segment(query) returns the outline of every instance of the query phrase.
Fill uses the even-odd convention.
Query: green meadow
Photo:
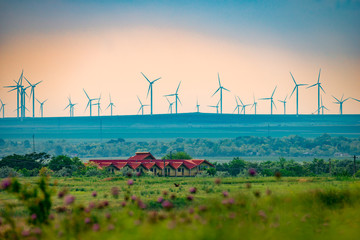
[[[218,179],[210,177],[196,178],[170,178],[145,176],[132,178],[120,177],[100,178],[94,177],[50,178],[46,180],[47,192],[51,194],[51,205],[48,216],[41,223],[33,213],[34,205],[39,206],[43,203],[44,194],[37,186],[40,178],[18,178],[20,187],[18,192],[10,190],[16,185],[13,179],[11,186],[0,192],[0,202],[1,216],[0,239],[151,239],[305,239],[357,239],[360,233],[360,180],[353,178],[314,177],[310,178],[240,177]],[[23,197],[35,192],[34,199]],[[27,191],[27,195],[21,193]]]

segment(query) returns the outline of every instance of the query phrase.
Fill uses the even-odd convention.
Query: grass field
[[[96,178],[51,178],[48,183],[54,192],[49,223],[32,225],[27,222],[29,213],[24,204],[15,199],[14,195],[4,191],[0,192],[0,206],[3,221],[0,230],[0,238],[7,238],[15,236],[9,234],[10,225],[6,223],[6,214],[11,214],[12,219],[16,219],[16,233],[19,238],[67,239],[211,239],[356,239],[360,233],[360,181],[355,179],[318,178],[283,178],[279,179],[259,177],[250,178],[224,178],[219,182],[214,178],[169,178],[147,177],[132,178],[134,185],[128,185],[128,178],[117,177],[104,179]],[[32,186],[36,185],[38,178],[20,178],[20,182]],[[75,202],[65,203],[68,196],[75,196]],[[56,195],[60,192],[65,193],[65,198],[60,198]],[[9,204],[13,204],[12,210],[7,210]],[[119,190],[119,194],[114,190],[113,186]],[[92,196],[96,191],[96,197]]]

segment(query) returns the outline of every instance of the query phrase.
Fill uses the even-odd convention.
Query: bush
[[[72,176],[73,171],[71,170],[73,169],[63,167],[63,168],[56,172],[54,174],[55,177],[68,177]]]
[[[50,176],[54,173],[53,172],[52,170],[47,168],[48,167],[42,167],[39,171],[39,176],[44,177]]]
[[[86,171],[86,176],[88,177],[97,176],[101,176],[106,175],[104,171],[99,169],[93,168],[91,168]]]
[[[1,167],[0,170],[0,178],[15,177],[19,176],[21,175],[12,168],[5,166],[6,167]]]
[[[230,174],[226,171],[217,171],[215,175],[215,177],[230,177]]]

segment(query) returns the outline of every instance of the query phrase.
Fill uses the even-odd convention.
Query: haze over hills
[[[360,137],[360,115],[249,115],[198,113],[185,113],[183,114],[130,115],[118,116],[82,117],[74,117],[28,118],[22,119],[10,118],[0,119],[0,138],[7,139],[30,139],[33,135],[37,139],[83,139],[99,140],[116,138],[133,139],[170,139],[179,137],[188,138],[211,138],[215,139],[226,138],[234,138],[240,136],[263,136],[280,137],[292,135],[298,135],[304,137],[317,137],[325,133],[335,136],[356,137]]]

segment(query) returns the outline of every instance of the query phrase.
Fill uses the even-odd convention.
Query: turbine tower
[[[242,100],[238,97],[238,98],[240,102],[242,107],[241,112],[244,111],[244,115],[245,115],[246,109],[246,107],[252,105],[250,104],[245,104],[247,105],[243,104]]]
[[[342,98],[340,100],[333,96],[333,98],[338,102],[334,102],[335,104],[339,104],[340,108],[340,115],[344,114],[343,113],[343,103],[347,101],[349,99],[351,98],[349,98],[343,99],[344,94],[343,96],[342,94]]]
[[[196,104],[197,113],[199,113],[199,109],[200,105],[198,103],[198,98]]]
[[[222,98],[223,92],[221,91],[225,90],[229,92],[231,91],[227,89],[221,85],[220,76],[219,78],[219,74],[218,72],[218,77],[219,87],[212,96],[213,97],[220,89],[220,101],[219,99],[220,105],[220,111],[221,115],[223,111],[222,105],[223,106]]]
[[[329,111],[329,109],[328,109],[323,105],[322,96],[321,97],[321,104],[320,109],[322,113],[323,116],[324,114],[324,109],[328,110]],[[319,109],[317,109],[313,114],[319,111]]]
[[[287,100],[286,102],[287,98],[287,95],[284,100],[277,100],[280,102],[284,104],[284,116],[286,113],[286,106]]]
[[[70,117],[73,117],[74,115],[74,107],[76,104],[77,103],[73,104],[73,102],[72,104],[71,97],[68,97],[69,104],[66,106],[64,110],[68,108],[69,106]]]
[[[274,94],[276,90],[277,86],[276,86],[271,96],[272,97],[266,98],[260,98],[260,100],[270,100],[271,110],[271,116],[273,113],[273,104],[276,110],[276,106],[273,99]]]
[[[257,102],[255,101],[255,97],[253,94],[253,103],[251,109],[254,107],[255,107],[254,111],[255,109],[255,116],[257,112],[256,110],[257,106]]]
[[[236,106],[233,112],[234,113],[237,109],[238,114],[240,114],[240,108],[241,104],[240,106],[239,103],[236,97],[237,96],[234,97],[236,101]]]
[[[113,107],[116,107],[114,103],[113,103],[111,99],[111,95],[109,93],[110,102],[108,106],[105,110],[107,110],[110,106],[111,113],[111,117],[113,114]]]
[[[14,88],[7,92],[10,92],[16,90],[17,90],[17,110],[16,108],[17,114],[17,118],[19,118],[19,110],[22,110],[22,107],[20,105],[21,89],[23,86],[22,87],[23,73],[23,69],[22,72],[17,83],[14,79],[14,82],[17,84],[14,86],[5,86],[5,88]],[[22,104],[22,101],[21,102]]]
[[[218,105],[213,106],[215,105],[208,105],[208,107],[211,107],[216,108],[216,112],[218,115],[219,111],[219,105],[220,101],[216,104]]]
[[[318,109],[317,111],[319,116],[320,112],[321,105],[320,102],[321,93],[320,88],[325,94],[325,92],[321,85],[320,80],[321,68],[319,71],[318,79],[317,83],[314,84],[306,88],[310,88],[316,86],[317,86],[318,90]]]
[[[47,99],[42,102],[41,102],[37,99],[36,99],[40,105],[40,109],[41,117],[43,117],[43,107],[44,103],[48,100]]]
[[[29,84],[29,86],[25,88],[22,85],[20,89],[21,89],[21,107],[20,105],[21,109],[21,118],[25,118],[26,116],[26,110],[29,111],[26,107],[26,97],[24,97],[29,95],[26,92],[27,88],[31,87],[30,86]]]
[[[84,93],[85,93],[87,98],[88,98],[88,103],[85,110],[86,111],[89,106],[90,108],[90,118],[92,115],[92,105],[95,105],[91,103],[93,102],[91,101],[98,100],[100,99],[96,98],[90,99],[92,98],[90,98],[85,90],[86,89],[83,89]]]
[[[175,93],[173,94],[165,95],[165,97],[171,96],[175,96],[175,111],[177,115],[178,112],[178,101],[179,101],[181,105],[182,105],[182,104],[178,96],[178,92],[181,82],[182,81],[180,81],[177,88]]]
[[[35,116],[35,87],[43,81],[40,81],[34,84],[31,84],[28,79],[24,76],[25,80],[27,81],[31,88],[30,97],[30,99],[32,95],[33,113],[33,119]]]
[[[151,98],[150,105],[150,110],[151,108],[150,112],[152,116],[153,112],[153,84],[157,81],[161,79],[161,77],[156,79],[152,81],[150,81],[141,71],[141,73],[144,77],[149,83],[149,88],[147,94],[147,98],[149,94],[150,91]]]
[[[142,111],[142,115],[144,115],[144,108],[145,106],[149,106],[150,105],[146,105],[142,104],[142,103],[138,96],[137,97],[139,101],[141,106],[140,107],[137,113],[137,114],[141,111]]]
[[[0,112],[2,111],[3,113],[3,118],[5,118],[5,105],[7,105],[3,103],[1,99],[0,100],[1,103]]]
[[[101,108],[100,103],[101,97],[101,93],[100,96],[97,100],[98,100],[98,102],[94,104],[92,104],[98,107],[98,116],[100,116]]]
[[[168,100],[169,106],[168,113],[169,111],[171,115],[172,113],[172,107],[175,102],[170,102],[168,98],[166,97],[167,102]]]
[[[308,84],[297,84],[291,72],[290,73],[290,74],[295,84],[295,86],[289,98],[291,98],[291,97],[295,90],[296,90],[296,115],[298,115],[298,90],[299,88],[297,87],[301,86],[305,86]]]

